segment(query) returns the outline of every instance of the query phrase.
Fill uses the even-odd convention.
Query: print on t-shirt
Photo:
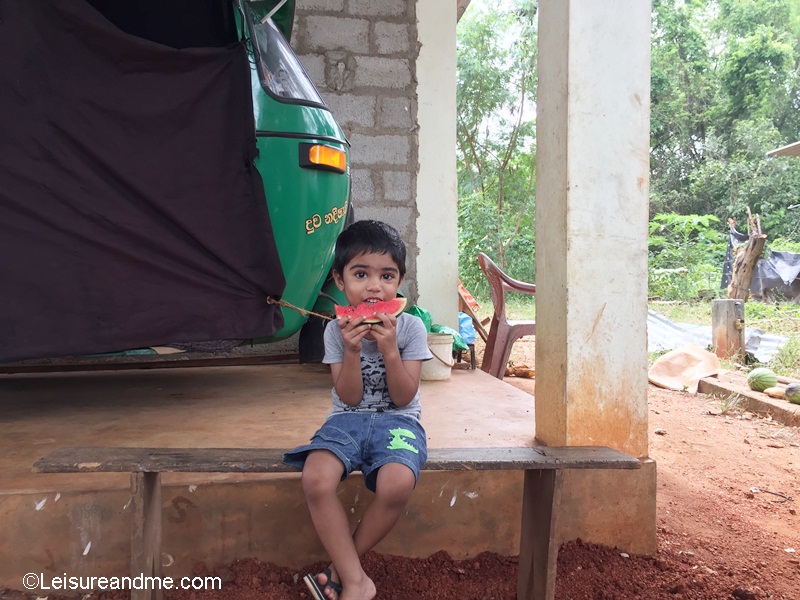
[[[386,380],[386,370],[383,356],[379,354],[368,356],[362,354],[360,358],[361,362],[362,381],[364,390],[363,400],[359,410],[365,410],[379,412],[384,412],[388,410],[393,410],[398,408],[391,400]],[[354,411],[357,407],[347,407]]]

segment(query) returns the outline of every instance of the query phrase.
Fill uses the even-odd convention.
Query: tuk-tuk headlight
[[[347,156],[345,151],[337,148],[321,144],[300,143],[299,146],[299,163],[301,167],[325,170],[340,173],[345,173],[347,169]]]

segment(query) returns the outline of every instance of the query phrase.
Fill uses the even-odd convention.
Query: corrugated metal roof
[[[800,141],[793,143],[776,149],[768,152],[766,156],[772,157],[785,156],[796,157],[800,156]]]

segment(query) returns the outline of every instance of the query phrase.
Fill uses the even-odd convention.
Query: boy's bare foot
[[[374,600],[376,597],[376,588],[373,581],[365,575],[359,584],[348,584],[340,595],[339,594],[338,600]]]

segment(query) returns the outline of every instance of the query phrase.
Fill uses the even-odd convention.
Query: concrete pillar
[[[456,101],[456,38],[457,4],[455,0],[419,0],[416,4],[418,40],[420,48],[416,66],[418,103],[418,160],[419,168],[416,188],[417,210],[417,244],[420,252],[417,261],[417,281],[419,293],[419,304],[430,311],[435,322],[457,329],[458,234],[457,229],[457,182],[455,156],[456,134],[455,123]]]
[[[536,206],[537,338],[536,436],[549,445],[607,445],[640,457],[647,457],[647,372],[646,327],[649,148],[650,2],[631,0],[604,3],[593,0],[541,0],[539,7],[539,80],[537,110],[537,183]],[[562,513],[564,529],[596,543],[623,544],[637,551],[655,551],[655,465],[649,460],[641,473],[596,476],[590,473],[565,479],[565,491],[571,510]],[[606,515],[596,503],[602,494],[586,494],[588,489],[608,490]]]

